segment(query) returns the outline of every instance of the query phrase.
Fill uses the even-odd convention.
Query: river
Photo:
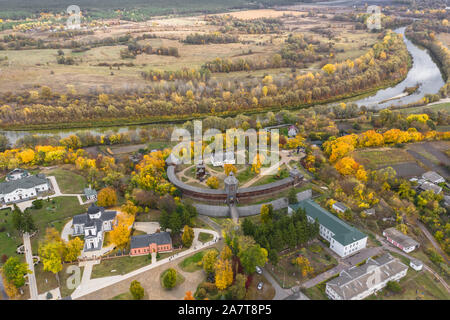
[[[397,105],[405,104],[417,101],[422,98],[427,94],[436,94],[445,83],[440,70],[427,51],[416,46],[404,36],[404,40],[413,60],[412,67],[404,80],[395,86],[377,91],[374,95],[354,102],[359,106],[375,107],[379,109]],[[165,125],[159,124],[151,124],[147,125],[122,126],[76,129],[60,129],[44,130],[22,131],[14,131],[0,130],[0,132],[6,135],[12,145],[19,139],[29,134],[48,135],[57,135],[63,138],[75,133],[86,132],[90,132],[94,135],[99,135],[108,132],[122,133],[143,128],[159,128]],[[420,83],[418,90],[411,95],[395,99],[392,98],[402,95],[405,88],[415,86]],[[396,32],[404,35],[406,27],[394,30]]]
[[[402,33],[405,44],[413,59],[412,66],[408,73],[406,78],[401,82],[393,87],[380,90],[374,95],[355,102],[359,106],[374,107],[378,109],[383,109],[392,106],[404,105],[410,103],[418,101],[427,94],[436,94],[445,83],[440,70],[429,54],[427,50],[419,48],[404,36],[406,27],[394,30],[401,35]],[[410,87],[414,87],[419,84],[417,91],[410,95],[395,99],[395,97],[403,95],[405,88]]]

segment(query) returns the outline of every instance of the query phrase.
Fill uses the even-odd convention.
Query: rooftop
[[[84,190],[84,194],[87,196],[95,196],[97,195],[97,191],[93,189],[89,188],[85,188]]]
[[[358,267],[355,266],[341,272],[339,276],[331,280],[326,284],[329,286],[344,299],[349,300],[370,289],[376,285],[409,268],[397,259],[393,258],[389,253],[387,253],[376,259],[369,258],[365,264]]]
[[[422,178],[434,183],[438,183],[446,181],[445,180],[442,176],[433,171],[427,171],[429,172],[425,172],[422,176]]]
[[[349,225],[334,215],[323,208],[311,199],[307,199],[300,202],[296,204],[289,206],[294,210],[298,210],[296,209],[301,208],[305,210],[307,215],[314,219],[318,219],[319,223],[329,230],[334,233],[333,238],[344,246],[367,237],[368,236],[361,232],[357,229]]]
[[[46,178],[45,175],[41,174],[31,176],[22,178],[23,179],[14,180],[1,183],[0,184],[0,194],[7,194],[12,192],[18,189],[28,189],[33,188],[40,185],[48,183]]]
[[[398,230],[394,228],[389,228],[385,230],[384,229],[383,234],[384,234],[395,241],[396,242],[400,244],[405,248],[413,246],[417,246],[419,243],[410,237],[404,234]]]
[[[157,233],[149,234],[134,236],[131,238],[131,242],[130,249],[133,249],[147,247],[152,243],[156,243],[158,245],[171,244],[172,240],[169,232],[161,232]]]

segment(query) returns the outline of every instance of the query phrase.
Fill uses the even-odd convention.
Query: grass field
[[[405,150],[396,148],[383,148],[381,149],[367,149],[359,150],[353,153],[355,160],[359,163],[370,169],[377,169],[384,166],[397,164],[405,162],[413,162],[414,158]]]
[[[213,235],[209,233],[201,232],[200,231],[198,238],[199,241],[203,243],[205,243],[213,239]]]
[[[17,246],[23,243],[22,237],[19,234],[15,229],[12,222],[12,210],[9,208],[0,210],[0,255],[6,254],[8,257],[17,255],[16,250]]]
[[[123,275],[130,272],[150,264],[151,260],[147,254],[142,256],[134,256],[136,257],[127,256],[118,258],[114,258],[106,260],[102,260],[101,264],[94,265],[92,272],[91,278],[98,278],[116,275]]]
[[[443,103],[422,107],[424,106],[418,107],[406,108],[398,109],[399,113],[414,114],[421,113],[425,110],[429,109],[435,112],[441,111],[445,111],[450,112],[450,103],[446,102],[448,103]]]
[[[194,272],[201,269],[202,267],[197,264],[202,260],[202,259],[206,251],[201,251],[185,259],[180,263],[179,262],[179,266],[183,271],[190,272]]]
[[[62,193],[69,194],[75,194],[82,193],[84,188],[87,187],[86,183],[86,179],[82,176],[75,173],[69,170],[59,169],[60,168],[46,172],[46,175],[51,176],[51,175],[55,176],[59,186]]]

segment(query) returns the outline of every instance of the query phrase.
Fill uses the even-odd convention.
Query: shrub
[[[135,300],[140,300],[144,297],[145,291],[144,293],[144,289],[138,281],[135,280],[131,282],[130,288],[130,292]]]
[[[163,276],[163,287],[167,289],[171,289],[171,288],[175,287],[177,280],[177,273],[175,269],[171,268],[169,268],[165,273]]]
[[[399,293],[403,290],[402,289],[398,282],[394,281],[389,281],[386,286],[386,289],[394,293]]]

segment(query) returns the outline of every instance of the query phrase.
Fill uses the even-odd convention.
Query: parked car
[[[262,274],[263,271],[262,270],[259,266],[255,266],[257,267],[255,268],[257,273],[260,274]]]
[[[259,282],[257,286],[257,289],[260,290],[263,288],[263,282]]]

